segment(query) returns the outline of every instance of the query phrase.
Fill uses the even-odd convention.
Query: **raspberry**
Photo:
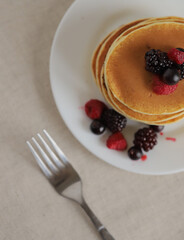
[[[117,133],[112,133],[114,134],[110,135],[106,142],[106,146],[110,149],[121,151],[126,149],[127,147],[127,143],[122,133],[120,132],[115,132]]]
[[[151,128],[150,128],[144,127],[146,128],[139,129],[135,134],[134,144],[136,147],[140,147],[142,149],[147,152],[153,148],[157,143],[157,135],[153,129]]]
[[[179,84],[171,85],[165,84],[165,83],[161,81],[161,77],[157,75],[154,75],[153,78],[153,90],[156,94],[161,95],[168,95],[175,91],[178,85]]]
[[[146,66],[146,70],[156,74],[163,74],[163,73],[167,68],[171,68],[175,65],[173,61],[169,59],[166,52],[163,52],[159,50],[153,49],[149,50],[151,51],[146,52],[145,56]]]
[[[85,111],[88,117],[92,119],[99,119],[101,117],[102,113],[107,107],[104,103],[96,99],[92,99],[88,101],[85,105]]]
[[[173,48],[169,50],[168,54],[167,54],[169,59],[177,63],[178,64],[183,64],[184,62],[184,52],[179,50],[180,49]]]
[[[112,109],[108,109],[104,111],[102,115],[102,120],[109,130],[114,133],[117,132],[123,131],[121,130],[124,128],[125,128],[127,121],[126,117],[125,117],[114,110]]]

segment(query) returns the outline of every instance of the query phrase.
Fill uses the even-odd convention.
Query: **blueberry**
[[[173,85],[177,84],[180,80],[180,76],[178,71],[176,70],[178,69],[171,69],[169,68],[164,72],[163,77],[163,82],[169,85]]]
[[[151,128],[156,132],[161,132],[164,128],[164,126],[160,125],[150,125],[150,129]]]
[[[178,50],[184,52],[184,49],[182,48],[177,48]]]
[[[90,126],[91,131],[95,134],[99,135],[103,133],[104,132],[106,128],[103,123],[98,120],[93,120]]]
[[[140,148],[138,147],[132,146],[134,147],[131,147],[128,151],[128,156],[133,160],[139,160],[143,155],[143,154]]]

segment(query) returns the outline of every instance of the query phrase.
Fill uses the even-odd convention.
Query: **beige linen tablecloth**
[[[82,240],[89,240],[100,239],[90,222],[81,209],[73,203],[59,196],[52,188],[41,173],[27,147],[25,141],[45,127],[62,147],[68,157],[83,179],[85,197],[90,206],[112,234],[116,240],[184,240],[184,173],[166,176],[147,176],[130,173],[113,167],[98,159],[87,151],[72,135],[65,125],[56,108],[51,92],[49,80],[49,57],[51,44],[56,28],[65,12],[73,0],[0,0],[0,119],[0,240]]]

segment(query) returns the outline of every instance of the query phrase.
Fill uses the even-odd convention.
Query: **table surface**
[[[23,0],[19,1],[9,0],[0,0],[0,72],[1,77],[0,94],[0,149],[1,153],[0,176],[0,240],[51,240],[71,240],[82,239],[93,240],[99,238],[87,217],[77,205],[59,196],[52,188],[41,173],[27,147],[25,141],[29,139],[44,128],[48,130],[62,148],[83,179],[83,189],[86,200],[97,215],[112,234],[116,240],[124,239],[129,240],[167,240],[171,239],[178,240],[183,240],[184,236],[183,224],[184,220],[184,173],[165,176],[147,176],[130,173],[113,167],[98,159],[86,150],[72,135],[65,125],[56,108],[50,88],[49,75],[49,57],[51,45],[56,28],[67,9],[73,1],[69,0],[45,0],[33,1]]]

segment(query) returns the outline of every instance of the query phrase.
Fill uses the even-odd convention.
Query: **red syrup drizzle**
[[[146,161],[147,159],[147,155],[143,155],[141,158],[142,161]]]
[[[85,107],[84,106],[80,106],[79,109],[81,110],[85,110]]]
[[[162,132],[160,132],[160,135],[163,136],[165,134]]]
[[[168,137],[166,137],[166,140],[176,142],[176,138]]]

